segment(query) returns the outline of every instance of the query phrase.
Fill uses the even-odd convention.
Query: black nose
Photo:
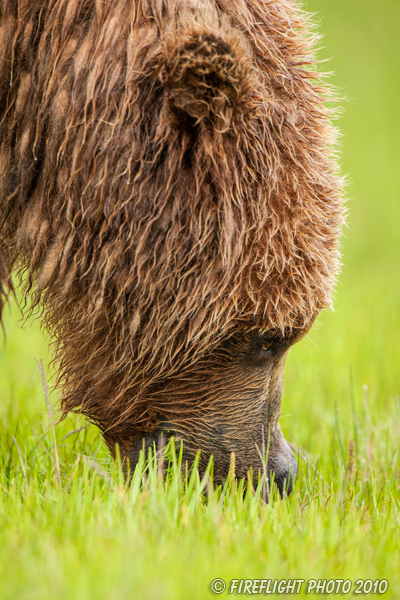
[[[293,485],[296,479],[298,471],[298,466],[296,458],[290,448],[286,444],[285,452],[278,456],[275,460],[271,470],[274,474],[274,480],[278,488],[281,498],[285,495],[289,495],[293,489]]]

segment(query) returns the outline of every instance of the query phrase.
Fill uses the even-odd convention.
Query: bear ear
[[[246,42],[242,33],[223,22],[212,27],[193,18],[184,19],[181,26],[173,34],[166,37],[160,73],[160,78],[171,106],[186,113],[198,123],[202,120],[220,131],[228,131],[233,114],[244,94],[248,93],[254,87],[250,66],[251,51]]]

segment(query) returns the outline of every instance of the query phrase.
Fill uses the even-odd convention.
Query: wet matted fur
[[[63,412],[80,411],[100,426],[111,449],[117,441],[127,450],[133,440],[167,423],[200,447],[201,427],[192,424],[203,419],[208,438],[222,436],[204,415],[212,409],[236,424],[237,440],[245,439],[238,393],[232,382],[239,380],[250,389],[248,366],[228,368],[224,362],[233,345],[240,355],[241,345],[267,339],[289,339],[308,329],[319,312],[329,305],[339,262],[338,241],[343,220],[341,183],[333,153],[336,137],[325,102],[333,97],[319,74],[312,53],[315,41],[308,18],[294,1],[283,0],[0,0],[0,302],[4,301],[13,273],[25,273],[24,283],[54,340]],[[277,422],[280,409],[280,382],[276,376],[276,405],[270,419],[260,410],[268,426]],[[210,378],[216,381],[211,393],[206,390]]]

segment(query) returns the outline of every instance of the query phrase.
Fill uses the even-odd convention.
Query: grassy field
[[[385,598],[400,598],[400,462],[398,453],[400,428],[399,328],[400,324],[400,187],[398,41],[400,5],[397,1],[309,0],[307,8],[318,12],[324,37],[320,58],[334,57],[327,67],[335,72],[331,81],[342,88],[348,100],[340,124],[343,131],[343,171],[348,174],[349,224],[343,244],[344,266],[338,287],[334,313],[324,313],[307,339],[294,348],[287,362],[281,425],[288,440],[301,450],[299,479],[291,498],[264,504],[261,492],[240,494],[231,488],[203,497],[204,484],[195,476],[183,483],[172,467],[166,487],[155,464],[144,476],[139,469],[127,490],[117,464],[112,464],[97,431],[92,426],[75,433],[84,423],[71,419],[51,429],[39,369],[33,358],[48,360],[45,341],[35,326],[20,329],[16,306],[6,316],[7,342],[0,357],[0,599],[37,600],[56,599],[201,599],[213,596],[209,585],[214,578],[225,579],[228,591],[231,579],[305,579],[301,593],[306,593],[308,579],[351,579],[353,595],[357,579],[388,580]],[[57,400],[50,390],[52,405]]]

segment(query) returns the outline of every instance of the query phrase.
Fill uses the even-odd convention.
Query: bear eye
[[[271,340],[264,339],[262,342],[261,346],[262,350],[266,351],[270,350],[271,347],[273,343],[273,341]]]
[[[246,340],[246,344],[242,348],[241,352],[242,352],[240,360],[247,367],[254,367],[265,368],[269,364],[274,353],[274,346],[276,339],[273,337],[264,337],[259,334],[253,334],[249,340]]]

